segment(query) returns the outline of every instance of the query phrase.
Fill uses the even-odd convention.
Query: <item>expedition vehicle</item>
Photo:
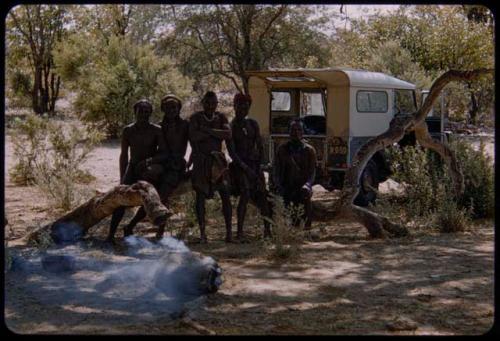
[[[317,157],[316,183],[328,190],[342,189],[344,175],[358,149],[370,139],[386,131],[392,118],[398,113],[413,113],[417,108],[415,85],[382,73],[344,68],[327,68],[325,69],[273,69],[262,71],[248,71],[249,81],[249,93],[253,99],[249,115],[259,123],[266,153],[266,158],[264,168],[271,172],[275,153],[279,145],[288,140],[288,125],[294,119],[302,120],[304,127],[304,138],[316,149]],[[377,152],[368,163],[362,175],[361,190],[355,202],[359,205],[366,206],[370,202],[374,202],[379,183],[384,182],[391,175],[390,165],[383,152]],[[442,133],[442,121],[429,117],[431,132],[438,126],[438,134]]]

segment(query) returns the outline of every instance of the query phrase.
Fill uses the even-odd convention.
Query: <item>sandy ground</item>
[[[494,315],[493,294],[493,281],[494,227],[491,221],[476,223],[465,232],[457,234],[415,233],[411,237],[389,240],[375,240],[368,238],[365,228],[352,221],[336,221],[329,223],[313,223],[314,231],[318,231],[319,238],[304,241],[299,257],[282,263],[266,259],[259,236],[261,232],[260,224],[254,220],[248,223],[247,229],[251,243],[245,244],[226,244],[222,241],[224,233],[222,226],[213,221],[208,227],[209,244],[204,246],[187,241],[190,248],[216,259],[224,272],[224,282],[218,293],[208,296],[205,306],[188,320],[144,322],[132,316],[121,324],[107,324],[105,311],[94,310],[84,306],[49,306],[18,287],[14,281],[6,277],[6,294],[11,298],[5,308],[5,324],[15,333],[87,334],[362,334],[448,335],[467,334],[483,334],[492,327]],[[9,222],[7,237],[10,246],[22,247],[22,239],[28,227],[49,221],[58,215],[34,187],[17,187],[5,176],[5,209]],[[97,178],[88,186],[104,192],[118,183],[118,166],[119,144],[115,141],[104,143],[93,152],[85,167]],[[6,172],[13,164],[10,140],[6,136]],[[92,236],[103,239],[106,232],[106,221],[91,231]],[[150,236],[154,233],[148,223],[142,223],[137,230],[139,235]],[[412,324],[401,331],[390,331],[389,324]],[[493,148],[491,144],[488,151],[493,155]]]

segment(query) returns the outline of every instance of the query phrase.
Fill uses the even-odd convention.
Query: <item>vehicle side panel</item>
[[[389,89],[384,89],[362,88],[356,87],[350,89],[350,113],[351,111],[350,120],[350,125],[349,136],[354,137],[370,137],[379,135],[384,132],[389,128],[389,124],[393,116],[393,92]],[[386,92],[388,100],[387,108],[387,112],[383,113],[367,112],[358,112],[357,103],[357,91],[382,91]]]

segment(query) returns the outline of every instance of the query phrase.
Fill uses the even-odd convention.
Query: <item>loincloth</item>
[[[257,161],[250,161],[246,160],[245,163],[258,177],[254,178],[250,177],[237,163],[233,162],[229,165],[229,169],[231,181],[231,194],[235,196],[241,195],[242,193],[246,193],[251,196],[253,194],[257,192],[261,193],[266,191],[265,184],[265,180],[264,173],[260,169],[260,163]]]
[[[208,198],[212,198],[215,190],[226,190],[228,187],[228,168],[227,161],[224,154],[222,152],[212,151],[210,155],[199,153],[193,154],[193,169],[191,175],[192,185],[194,190],[203,193]]]

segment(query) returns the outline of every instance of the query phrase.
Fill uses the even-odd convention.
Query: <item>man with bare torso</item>
[[[296,120],[291,122],[290,127],[290,141],[281,145],[278,149],[275,162],[274,182],[277,188],[278,193],[282,196],[286,206],[292,203],[296,205],[303,203],[304,207],[305,229],[311,228],[312,208],[311,200],[316,168],[316,153],[314,148],[303,140],[303,126],[301,121]]]
[[[216,111],[218,100],[216,94],[209,90],[202,99],[203,111],[197,112],[192,115],[189,122],[189,138],[192,148],[192,160],[193,164],[192,177],[192,184],[196,194],[196,214],[200,230],[200,239],[201,243],[207,243],[207,238],[205,228],[205,200],[213,197],[214,190],[218,190],[222,203],[222,207],[226,228],[226,242],[232,242],[231,220],[232,212],[229,190],[225,174],[225,171],[219,175],[213,174],[213,167],[215,162],[225,161],[225,157],[222,151],[222,141],[231,139],[231,132],[227,118],[221,113]]]
[[[179,98],[173,95],[166,95],[161,102],[161,109],[164,115],[161,125],[163,139],[165,143],[163,150],[159,150],[157,154],[149,160],[149,163],[156,165],[161,164],[161,175],[157,185],[162,203],[167,206],[169,197],[185,177],[186,171],[186,162],[184,158],[188,144],[189,132],[189,123],[180,117],[180,111],[182,107],[182,103]],[[125,236],[131,235],[136,224],[142,220],[146,215],[144,208],[142,206],[130,222],[126,227],[124,233]],[[156,238],[162,238],[164,231],[164,225],[159,228]]]
[[[153,110],[150,102],[146,100],[140,100],[134,106],[134,110],[136,121],[124,128],[121,141],[121,151],[119,160],[120,172],[120,184],[130,185],[140,180],[148,180],[146,175],[150,162],[150,158],[156,154],[158,149],[165,149],[160,126],[150,123],[149,120]],[[110,225],[110,230],[106,241],[113,241],[116,230],[125,212],[124,206],[118,208],[113,212]],[[129,149],[130,151],[130,161],[129,158]]]
[[[254,119],[247,118],[252,100],[250,95],[236,94],[233,102],[235,113],[235,117],[231,122],[232,139],[228,146],[228,150],[232,160],[230,167],[233,183],[235,187],[235,191],[240,197],[237,210],[237,239],[244,240],[243,227],[248,203],[251,199],[259,209],[264,217],[270,217],[270,208],[267,197],[264,174],[261,170],[261,165],[264,155],[264,151],[258,123]],[[270,231],[269,222],[264,219],[264,237],[270,236]]]

